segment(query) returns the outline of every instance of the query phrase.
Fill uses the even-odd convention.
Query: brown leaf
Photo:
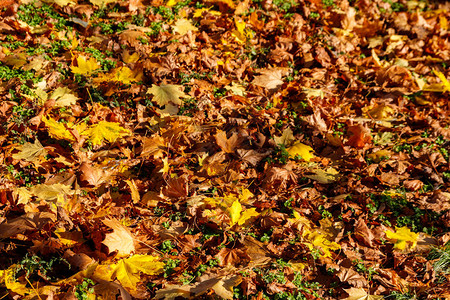
[[[365,245],[369,247],[373,247],[373,242],[374,236],[371,230],[369,229],[367,225],[367,221],[361,218],[355,223],[354,227],[355,226],[354,232],[356,239]]]
[[[227,135],[224,131],[218,130],[215,136],[216,142],[219,147],[226,153],[234,153],[234,152],[236,148],[241,142],[241,141],[238,134],[237,133],[233,133],[229,139],[227,139]]]
[[[187,182],[184,178],[181,177],[177,178],[171,178],[167,179],[167,186],[164,187],[162,191],[163,195],[172,198],[179,198],[186,197],[188,194],[188,184]]]
[[[222,248],[216,256],[219,260],[219,266],[234,265],[242,264],[246,261],[250,259],[250,258],[246,253],[246,252],[241,249],[237,248],[229,249],[231,248]]]
[[[262,159],[268,156],[270,152],[262,153],[260,153],[254,150],[250,150],[238,149],[237,152],[241,159],[246,162],[250,163],[252,166],[256,166]]]
[[[347,144],[356,148],[364,148],[366,144],[368,144],[372,142],[372,137],[368,128],[358,124],[359,125],[350,126],[349,125],[348,130],[352,135],[348,140]]]
[[[259,70],[259,72],[263,75],[256,76],[252,82],[253,84],[266,88],[270,90],[275,90],[279,88],[284,82],[282,79],[285,74],[285,70],[280,68],[272,68],[274,69],[269,69]]]
[[[360,274],[352,269],[348,268],[341,267],[338,273],[336,274],[340,281],[344,283],[348,283],[353,286],[360,288],[369,286],[368,285],[368,283],[366,279]]]

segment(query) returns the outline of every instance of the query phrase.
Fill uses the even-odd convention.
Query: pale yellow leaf
[[[50,99],[54,99],[55,101],[55,106],[58,107],[64,107],[74,105],[79,98],[73,94],[71,90],[66,87],[60,87],[53,91],[53,92],[50,97]]]
[[[102,8],[106,6],[107,4],[112,3],[117,3],[118,0],[89,0],[92,4],[98,6],[100,8]]]
[[[185,35],[186,34],[190,31],[198,31],[198,28],[193,25],[192,24],[190,20],[184,19],[178,19],[172,27],[173,31],[181,35]]]
[[[345,289],[343,290],[349,294],[349,297],[342,299],[345,300],[377,300],[382,299],[385,297],[378,295],[371,295],[367,293],[364,289],[360,288],[352,288],[348,289]]]
[[[133,236],[129,230],[116,219],[106,219],[102,221],[102,222],[109,227],[113,229],[113,233],[107,233],[102,243],[107,246],[111,253],[112,252],[117,251],[117,257],[125,257],[129,255],[135,251],[134,242]]]
[[[274,141],[275,141],[277,145],[281,145],[288,146],[290,145],[292,141],[294,141],[293,131],[288,127],[283,131],[281,136],[279,137],[274,137]]]
[[[176,105],[180,105],[184,102],[179,98],[185,98],[190,97],[184,93],[181,89],[183,89],[182,85],[163,84],[159,86],[153,84],[151,88],[148,89],[147,93],[151,94],[155,97],[153,99],[158,105],[162,106],[167,104],[171,102]]]
[[[30,188],[30,192],[38,198],[38,199],[48,201],[54,201],[58,200],[58,196],[70,195],[74,193],[74,192],[69,185],[67,185],[59,183],[49,185],[47,184],[40,184],[33,186]]]
[[[21,159],[28,161],[33,162],[40,158],[41,157],[47,155],[47,151],[46,150],[38,140],[36,139],[34,143],[26,143],[16,148],[21,151],[12,155],[13,158],[19,160],[23,160]]]
[[[320,183],[323,184],[329,184],[337,180],[339,173],[339,172],[335,169],[331,167],[325,170],[319,169],[314,169],[310,172],[315,173],[311,175],[307,174],[303,176],[315,180]]]

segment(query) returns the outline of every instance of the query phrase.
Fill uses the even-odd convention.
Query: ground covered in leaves
[[[449,109],[449,77],[448,2],[392,0],[168,0],[33,0],[21,1],[4,0],[0,5],[0,163],[0,299],[180,299],[184,298],[277,299],[449,299],[450,269]]]

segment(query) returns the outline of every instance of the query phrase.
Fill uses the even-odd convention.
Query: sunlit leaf
[[[37,159],[46,155],[47,155],[47,151],[46,150],[38,140],[36,139],[34,143],[28,143],[28,142],[22,145],[21,144],[18,148],[19,152],[11,156],[15,159],[21,160],[21,159],[32,162],[37,160]]]
[[[311,147],[300,142],[297,142],[286,150],[291,158],[295,158],[296,156],[300,156],[303,160],[308,161],[309,161],[316,156],[311,152],[315,151]]]
[[[104,224],[113,229],[113,233],[107,233],[102,243],[107,246],[111,253],[112,252],[117,251],[117,257],[124,257],[129,255],[135,251],[133,235],[131,233],[128,228],[121,224],[118,220],[114,219],[106,219],[102,221]]]
[[[228,210],[230,215],[231,221],[231,225],[232,225],[236,224],[239,220],[241,215],[242,210],[242,206],[238,200],[234,201],[230,208]]]
[[[377,300],[382,299],[385,297],[378,295],[371,295],[366,292],[363,288],[351,288],[349,289],[344,289],[349,295],[349,297],[342,299],[345,300]]]
[[[186,34],[190,31],[198,31],[198,28],[193,25],[192,24],[190,20],[184,19],[178,19],[172,27],[173,31],[181,35],[185,35]]]
[[[95,58],[90,58],[88,59],[84,56],[77,56],[72,63],[71,69],[74,74],[87,75],[91,74],[91,73],[100,68],[100,65]],[[74,61],[76,61],[76,65],[75,67]]]
[[[71,90],[66,87],[60,87],[53,91],[49,98],[55,100],[55,106],[58,107],[64,107],[74,105],[79,98],[73,94]]]
[[[119,139],[126,136],[130,135],[131,133],[129,130],[124,128],[117,123],[113,122],[104,121],[100,121],[99,123],[92,125],[86,130],[85,130],[83,134],[87,135],[90,141],[95,145],[101,145],[105,139],[110,142],[114,142]]]
[[[419,234],[413,232],[408,228],[405,226],[403,227],[395,227],[396,231],[394,232],[389,230],[385,231],[386,237],[390,240],[396,241],[395,242],[394,248],[400,250],[414,249],[416,247],[419,236]]]
[[[147,93],[151,94],[155,97],[153,99],[158,105],[162,106],[167,104],[171,102],[172,104],[180,105],[184,102],[179,98],[185,98],[190,97],[184,93],[181,89],[183,89],[182,85],[163,84],[159,86],[153,84],[151,88],[148,89]]]
[[[137,284],[141,281],[141,273],[147,275],[155,275],[159,274],[163,272],[164,263],[160,261],[159,257],[148,255],[134,255],[132,257],[120,260],[116,265],[115,269],[112,276],[117,278],[121,285],[131,291],[136,291]]]

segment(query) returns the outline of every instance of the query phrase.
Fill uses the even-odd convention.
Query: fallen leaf
[[[275,68],[271,69],[259,70],[259,73],[263,74],[262,75],[256,76],[252,82],[253,84],[266,88],[270,90],[275,90],[279,88],[285,82],[281,79],[283,78],[284,70],[283,70],[279,68]]]
[[[129,258],[123,259],[118,262],[115,266],[115,268],[112,274],[112,278],[117,278],[121,285],[127,289],[132,293],[137,291],[137,285],[141,280],[141,274],[152,275],[156,275],[162,273],[164,267],[164,263],[160,261],[159,257],[154,256],[150,255],[138,255],[138,254]]]
[[[286,150],[288,152],[290,157],[293,158],[300,156],[300,158],[306,161],[310,161],[311,159],[315,157],[315,155],[311,153],[314,151],[313,148],[300,142],[297,142]]]
[[[74,74],[86,75],[90,75],[92,73],[96,70],[100,68],[100,65],[95,58],[90,58],[88,59],[84,56],[77,56],[72,62],[72,64],[71,69]],[[76,62],[76,67],[74,63],[74,62]]]
[[[279,137],[274,137],[274,141],[275,141],[277,145],[283,145],[287,147],[291,145],[291,144],[295,139],[293,135],[293,131],[289,127],[284,130],[283,131],[281,136]]]
[[[120,126],[118,123],[105,121],[100,121],[99,123],[92,125],[87,129],[83,131],[83,135],[87,135],[92,144],[97,146],[102,144],[104,140],[106,140],[112,143],[121,138],[130,135],[131,131]]]
[[[375,295],[371,295],[367,293],[364,289],[360,288],[352,288],[348,289],[345,289],[343,290],[349,294],[349,297],[342,299],[345,300],[380,300],[384,298],[383,296]]]
[[[395,232],[389,230],[385,231],[386,237],[390,240],[394,240],[395,242],[394,249],[403,250],[411,250],[415,248],[418,240],[419,234],[414,232],[410,231],[410,229],[405,226],[403,227],[395,227]]]
[[[190,20],[184,19],[178,19],[172,27],[173,31],[180,34],[180,35],[184,35],[188,33],[190,31],[198,31],[198,28],[193,25],[192,24]]]
[[[34,143],[28,143],[28,142],[18,147],[19,153],[14,154],[11,156],[15,159],[21,160],[22,159],[28,161],[33,162],[42,157],[48,154],[46,150],[38,140],[36,139]]]
[[[102,222],[109,227],[113,229],[113,233],[107,233],[102,243],[107,246],[110,251],[111,252],[117,251],[117,257],[125,257],[129,255],[135,251],[134,242],[133,236],[130,231],[117,220],[115,219],[106,219],[102,221]]]
[[[158,105],[162,106],[170,103],[170,102],[176,105],[180,105],[184,102],[179,98],[186,98],[190,97],[180,90],[184,87],[180,85],[164,84],[158,86],[153,84],[151,88],[148,89],[147,93],[151,94],[155,97],[153,99]]]
[[[76,102],[79,98],[70,92],[72,92],[72,91],[66,87],[60,87],[53,91],[53,92],[49,97],[49,99],[54,99],[55,101],[55,106],[58,107],[65,107],[70,106],[76,104]]]

